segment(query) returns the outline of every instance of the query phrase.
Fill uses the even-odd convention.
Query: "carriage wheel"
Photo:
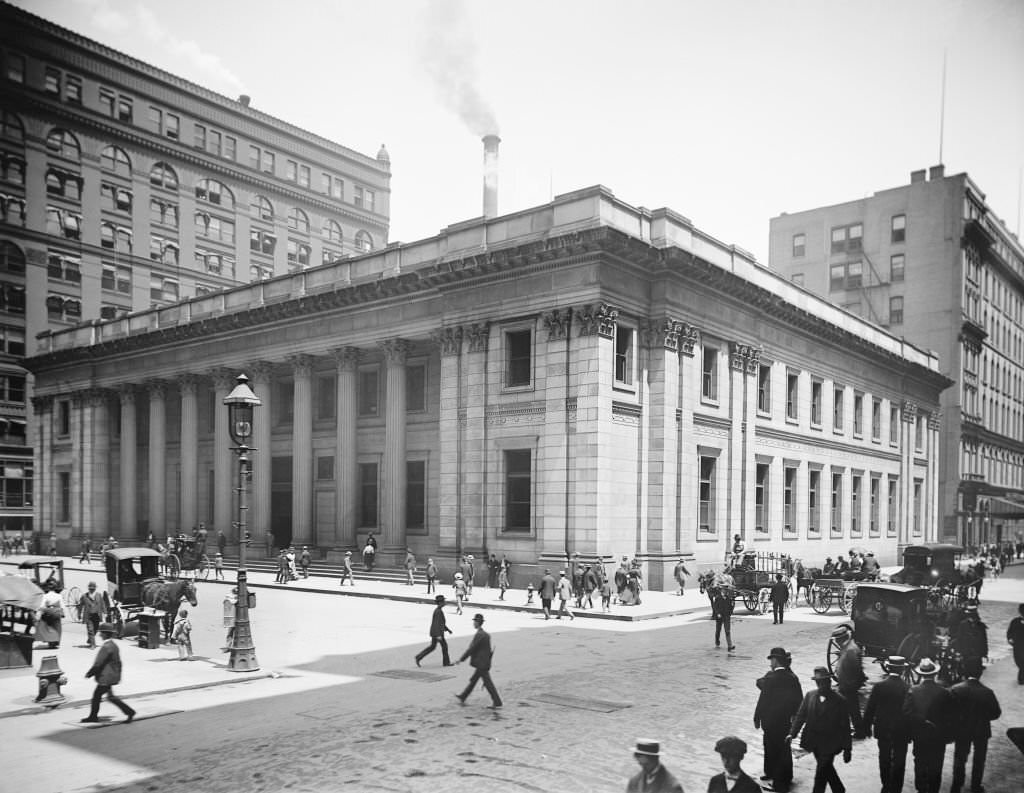
[[[852,586],[844,588],[839,605],[843,613],[849,615],[851,611],[856,593],[856,586]]]
[[[758,607],[759,611],[762,615],[766,614],[770,607],[770,590],[766,588],[762,588],[759,592],[758,599]]]
[[[743,595],[743,602],[748,612],[752,614],[757,613],[758,609],[758,597],[757,593],[751,592],[745,592]]]
[[[814,585],[809,595],[811,606],[816,613],[823,614],[827,612],[831,605],[831,592],[827,589]]]
[[[203,554],[196,568],[196,577],[206,581],[209,576],[211,564],[208,555]]]
[[[77,586],[73,586],[65,589],[62,595],[66,612],[71,615],[71,619],[75,622],[82,622],[82,618],[80,606],[81,590]]]
[[[176,554],[169,554],[165,561],[165,573],[166,577],[175,580],[179,577],[181,570],[181,565],[180,560]]]

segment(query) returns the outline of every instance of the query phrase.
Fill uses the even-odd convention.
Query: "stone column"
[[[69,428],[71,447],[70,503],[69,508],[72,531],[84,525],[86,516],[91,505],[91,492],[85,485],[84,470],[86,466],[87,449],[84,431],[87,424],[85,414],[88,408],[86,391],[77,391],[70,394],[70,413]]]
[[[756,462],[750,445],[747,441],[747,430],[753,428],[756,415],[756,377],[759,365],[760,350],[746,344],[729,342],[729,393],[721,398],[727,400],[730,429],[728,504],[725,544],[727,550],[732,544],[732,535],[739,533],[748,543],[755,539],[754,526],[755,506],[753,496]]]
[[[293,501],[292,506],[293,544],[298,545],[312,543],[312,492],[313,488],[312,465],[313,458],[312,443],[312,380],[313,356],[297,355],[290,359],[294,374],[293,399],[293,436],[292,451],[293,473]]]
[[[486,407],[488,394],[489,348],[491,324],[488,320],[464,326],[467,349],[461,367],[460,404],[458,411],[459,438],[460,442],[458,491],[460,520],[458,527],[458,550],[460,554],[482,552],[484,528],[487,524],[487,488],[488,476]],[[534,528],[540,537],[540,526]]]
[[[216,530],[221,530],[232,543],[237,539],[234,528],[235,479],[233,475],[231,443],[228,422],[228,409],[223,403],[224,398],[229,394],[235,383],[234,373],[227,369],[216,369],[210,373],[214,384],[214,492],[211,496],[214,506],[214,526],[210,536],[215,536]]]
[[[86,441],[85,446],[86,455],[83,468],[83,489],[89,493],[89,506],[83,517],[82,526],[90,532],[112,525],[110,513],[112,490],[111,467],[109,463],[111,451],[110,393],[102,389],[92,389],[87,392],[85,406],[87,423],[83,430]],[[134,532],[127,536],[136,536]]]
[[[678,479],[681,485],[677,510],[677,544],[681,551],[689,555],[695,554],[699,527],[699,456],[692,436],[694,407],[697,403],[702,373],[699,356],[695,356],[695,349],[699,341],[699,332],[696,327],[684,322],[680,331],[679,342],[679,376],[676,384],[679,409],[675,427],[677,455]]]
[[[119,530],[120,536],[139,536],[136,495],[137,481],[137,443],[136,390],[133,384],[124,384],[118,389],[119,397],[121,436],[120,434],[120,513]]]
[[[571,380],[573,349],[571,335],[573,313],[571,307],[543,313],[534,348],[536,358],[533,373],[535,393],[544,398],[544,417],[535,460],[537,504],[536,514],[552,532],[561,529],[564,535],[572,536],[571,549],[590,556],[596,549],[596,526],[587,521],[578,521],[573,504],[576,491],[575,469],[572,463],[575,449],[575,410],[570,411],[570,393],[575,407],[575,390],[571,390]],[[504,486],[501,477],[503,448],[487,454],[489,470],[494,472],[488,495],[500,493]],[[500,516],[497,525],[502,525]]]
[[[33,441],[34,485],[33,495],[38,522],[37,529],[45,532],[55,527],[54,512],[56,507],[54,500],[56,495],[53,486],[54,473],[52,469],[53,415],[53,396],[32,396],[35,425],[35,433]]]
[[[250,532],[253,538],[255,552],[259,553],[269,540],[268,533],[272,532],[271,517],[272,458],[271,433],[273,418],[273,388],[272,365],[265,361],[257,361],[250,365],[251,381],[254,392],[261,401],[261,406],[254,409],[254,443],[256,451],[251,453],[253,470]]]
[[[900,439],[901,445],[900,524],[898,530],[899,546],[905,546],[916,542],[913,538],[914,510],[913,491],[913,484],[915,433],[915,428],[917,413],[917,404],[904,400],[902,408],[902,416],[903,426]]]
[[[928,418],[928,475],[927,482],[928,504],[928,521],[923,528],[925,542],[938,542],[940,533],[942,529],[942,516],[939,510],[940,497],[939,486],[940,448],[941,413],[932,413]]]
[[[357,426],[358,396],[357,392],[359,351],[356,347],[345,347],[332,351],[337,367],[336,410],[335,482],[338,523],[335,536],[335,544],[347,548],[355,548],[358,510],[358,439]]]
[[[148,382],[149,400],[149,496],[148,515],[149,529],[158,539],[167,537],[165,494],[166,490],[166,382],[158,380]]]
[[[180,438],[181,489],[179,494],[180,504],[181,528],[188,534],[198,526],[197,512],[198,452],[198,430],[197,377],[192,374],[184,374],[178,378],[181,406]]]
[[[386,375],[385,444],[383,459],[382,539],[384,548],[401,549],[405,547],[406,501],[406,378],[405,365],[411,345],[407,340],[397,338],[387,340],[381,343],[385,355]]]
[[[461,429],[459,419],[461,384],[461,358],[463,331],[461,326],[444,327],[434,335],[433,339],[440,347],[439,450],[439,547],[457,554],[460,538],[459,528],[461,520]]]

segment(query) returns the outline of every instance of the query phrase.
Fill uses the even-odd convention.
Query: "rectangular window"
[[[840,432],[844,429],[844,388],[840,387],[834,387],[833,420],[833,427],[835,431]]]
[[[890,406],[890,419],[889,436],[890,444],[894,445],[898,445],[899,441],[899,409],[895,406]]]
[[[831,486],[831,506],[830,515],[831,537],[842,537],[842,532],[841,518],[842,514],[842,473],[832,473]]]
[[[633,345],[634,331],[630,328],[617,325],[615,333],[615,379],[617,383],[626,384],[631,384],[633,379]]]
[[[795,421],[799,418],[799,375],[791,372],[787,374],[787,391],[786,414],[787,419]]]
[[[335,459],[333,455],[317,456],[316,475],[316,480],[334,480],[334,467]]]
[[[298,182],[300,186],[308,188],[310,187],[311,180],[310,167],[305,165],[300,165],[298,171]]]
[[[504,450],[505,474],[505,500],[506,504],[505,517],[505,532],[528,532],[532,529],[532,450],[526,450]]]
[[[923,451],[924,447],[924,434],[925,420],[924,416],[919,414],[915,419],[915,450],[919,452]]]
[[[758,397],[757,408],[758,412],[766,414],[770,413],[771,407],[771,369],[770,365],[760,365],[758,372]]]
[[[322,172],[321,185],[321,191],[326,195],[330,195],[331,181],[331,175]]]
[[[783,527],[784,536],[795,536],[796,532],[795,515],[795,491],[797,472],[797,468],[789,466],[785,466],[784,471]]]
[[[706,346],[702,348],[702,397],[709,400],[717,401],[718,397],[718,350],[714,348]]]
[[[59,70],[52,67],[45,67],[44,82],[44,91],[49,94],[59,97],[60,91],[61,74]]]
[[[66,102],[70,104],[81,105],[82,99],[82,82],[79,77],[70,75],[65,75],[65,91],[64,98]]]
[[[206,127],[198,123],[194,125],[194,147],[206,150],[207,134]]]
[[[59,483],[59,492],[58,521],[62,523],[69,523],[71,519],[71,474],[67,471],[62,471],[58,473]]]
[[[62,400],[58,403],[57,424],[57,436],[66,437],[70,435],[70,428],[71,406],[70,402],[66,400]]]
[[[822,382],[819,380],[812,380],[811,387],[811,414],[810,421],[812,426],[820,427],[822,420]]]
[[[335,418],[336,412],[336,379],[334,375],[325,375],[317,378],[317,397],[316,418],[322,420],[329,420]]]
[[[904,318],[904,300],[903,296],[892,296],[889,302],[889,325],[898,325],[903,324]]]
[[[290,181],[297,181],[297,163],[292,160],[286,160],[286,174],[285,178]]]
[[[851,482],[851,537],[859,537],[861,533],[861,525],[859,521],[860,497],[862,482],[862,475],[853,475]]]
[[[759,463],[756,465],[755,478],[755,531],[757,535],[769,536],[768,520],[769,474],[769,464]]]
[[[119,121],[127,123],[132,123],[133,119],[133,104],[131,99],[123,96],[119,96],[117,108],[117,117]]]
[[[379,373],[377,368],[360,370],[359,376],[358,411],[360,416],[378,416],[379,402]]]
[[[223,157],[231,161],[236,161],[237,142],[234,137],[225,135],[224,138],[224,148]]]
[[[806,239],[805,234],[799,233],[792,236],[792,257],[802,257],[805,255],[806,245]]]
[[[905,254],[896,254],[891,256],[890,263],[890,278],[891,282],[900,282],[904,281],[905,275]]]
[[[148,112],[148,116],[150,124],[153,130],[159,134],[161,134],[163,130],[163,113],[161,109],[150,105]]]
[[[716,457],[700,456],[699,507],[698,523],[700,535],[713,535],[717,533],[717,529],[715,517],[716,487]]]
[[[422,412],[426,410],[425,392],[426,388],[426,364],[408,365],[405,370],[406,376],[406,412]]]
[[[424,529],[426,524],[426,461],[407,461],[406,466],[406,529]]]
[[[905,240],[906,224],[906,216],[902,214],[892,216],[891,221],[891,243],[903,243]]]
[[[267,255],[273,255],[276,245],[276,237],[268,232],[252,229],[250,232],[250,250]]]
[[[854,402],[853,430],[855,438],[863,436],[863,420],[864,402],[863,395],[854,393]]]
[[[872,440],[879,443],[881,439],[881,400],[876,398],[872,400],[871,428],[872,426],[871,434]]]
[[[260,164],[260,148],[254,145],[250,145],[249,150],[249,159],[248,163],[251,168],[259,170]]]
[[[532,335],[530,330],[509,332],[505,333],[506,349],[506,387],[530,386],[532,373],[531,346]]]
[[[888,483],[887,525],[887,537],[894,537],[897,535],[898,518],[898,503],[899,505],[898,492],[899,480],[897,476],[888,476]]]
[[[378,527],[378,465],[374,463],[365,463],[359,465],[360,473],[360,526],[370,528]]]
[[[9,326],[0,326],[0,351],[6,351],[9,355],[23,357],[25,354],[25,333],[24,328],[13,327]]]
[[[209,140],[209,152],[216,156],[221,156],[222,150],[222,135],[219,131],[211,130]]]
[[[125,294],[131,294],[132,289],[131,284],[132,269],[128,266],[118,265],[104,262],[102,265],[101,286],[104,290],[116,291]]]
[[[879,513],[880,505],[879,501],[880,487],[880,478],[873,475],[870,479],[870,502],[869,525],[869,535],[872,537],[880,537]]]
[[[180,135],[180,117],[174,114],[166,113],[164,132],[166,137],[176,140],[178,140]]]
[[[845,265],[841,263],[830,265],[830,291],[842,291],[845,287]]]
[[[264,151],[262,157],[262,171],[273,174],[275,170],[275,153],[268,151]]]
[[[808,479],[808,535],[819,535],[820,531],[818,519],[819,503],[820,481],[820,471],[816,469],[810,469]]]
[[[863,266],[862,261],[858,260],[846,263],[846,287],[851,290],[862,287]]]
[[[836,227],[831,230],[831,253],[854,253],[859,252],[862,248],[863,227],[861,223],[840,227]]]
[[[116,98],[115,94],[111,90],[103,88],[99,88],[99,103],[102,112],[105,116],[114,117],[114,110]]]
[[[922,499],[923,483],[921,479],[914,479],[913,490],[913,507],[914,511],[913,528],[913,532],[914,536],[920,536],[922,528]]]
[[[8,80],[18,83],[24,83],[25,65],[25,60],[23,56],[8,51],[6,54],[6,62],[7,68],[6,75]]]

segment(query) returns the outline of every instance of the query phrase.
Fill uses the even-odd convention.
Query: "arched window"
[[[23,158],[9,153],[0,152],[0,180],[9,182],[20,185],[24,184],[25,172],[25,162]]]
[[[150,184],[172,190],[176,190],[178,186],[178,179],[174,170],[168,164],[161,162],[157,162],[150,171]]]
[[[342,228],[335,220],[325,220],[323,227],[323,234],[324,238],[331,242],[342,243]]]
[[[80,160],[80,146],[77,140],[73,134],[63,129],[55,129],[48,134],[46,145],[49,152],[56,155],[70,159]]]
[[[19,273],[25,273],[25,253],[16,245],[10,241],[0,240],[0,271]]]
[[[101,166],[105,171],[114,173],[119,176],[127,177],[131,177],[131,162],[124,150],[115,146],[106,146],[101,153]]]
[[[288,219],[288,228],[297,231],[309,234],[309,222],[308,217],[305,212],[298,208],[293,208],[289,210]]]
[[[216,205],[222,206],[227,209],[233,209],[234,205],[234,198],[230,191],[222,184],[216,180],[206,179],[202,179],[195,185],[195,195],[197,199],[203,200]]]
[[[250,211],[253,216],[261,220],[272,221],[274,216],[274,212],[272,204],[266,197],[257,194],[252,197],[250,205]]]
[[[11,141],[20,142],[24,142],[24,126],[19,117],[12,112],[4,110],[0,112],[0,137]]]
[[[371,235],[364,230],[359,230],[355,236],[355,247],[358,252],[368,252],[373,250],[373,241]]]

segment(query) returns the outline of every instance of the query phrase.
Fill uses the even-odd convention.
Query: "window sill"
[[[756,412],[757,417],[760,418],[771,420],[772,416],[770,411],[767,411],[759,409]]]
[[[823,427],[820,423],[813,423],[813,422],[809,425],[812,430],[822,431]]]
[[[516,385],[502,385],[502,393],[523,393],[532,392],[534,389],[534,383],[532,382],[528,384]]]
[[[716,408],[720,407],[720,403],[717,398],[709,397],[702,394],[701,399],[701,404],[716,407]]]

